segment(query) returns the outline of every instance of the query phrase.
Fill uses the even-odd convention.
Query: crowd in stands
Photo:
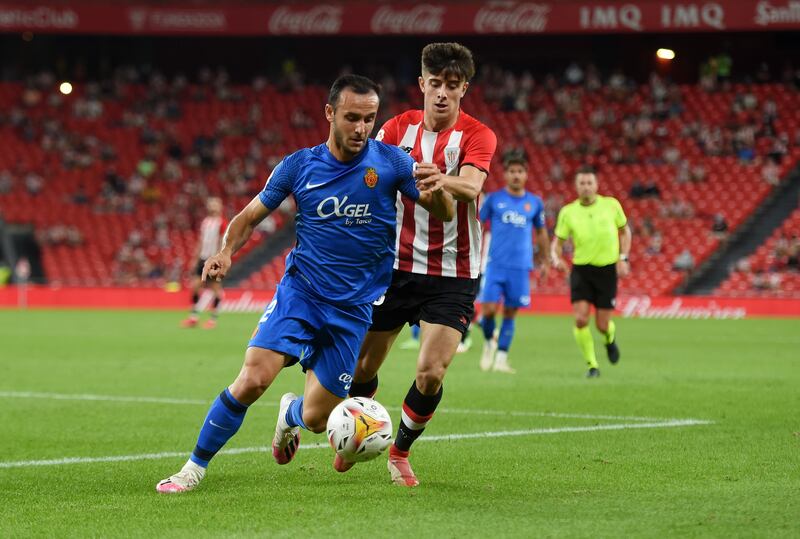
[[[204,69],[191,78],[132,67],[118,68],[110,78],[78,85],[73,95],[62,96],[53,73],[40,73],[19,84],[0,83],[0,132],[13,136],[16,148],[25,148],[26,158],[0,149],[0,197],[14,196],[25,208],[11,208],[8,217],[35,223],[50,277],[69,283],[141,285],[181,279],[192,265],[196,232],[207,196],[222,196],[228,218],[262,188],[266,176],[284,155],[302,146],[317,144],[327,136],[327,124],[319,111],[327,93],[323,86],[310,84],[294,62],[286,62],[279,77],[255,77],[250,84],[234,84],[224,69]],[[552,228],[559,208],[574,197],[571,175],[581,163],[595,163],[600,169],[601,191],[617,196],[630,211],[639,274],[636,291],[668,292],[701,264],[777,184],[800,155],[800,101],[793,69],[776,85],[760,71],[757,85],[732,83],[731,62],[720,55],[704,66],[699,85],[680,85],[655,72],[641,85],[619,70],[606,73],[596,66],[571,63],[559,74],[516,73],[491,63],[483,66],[463,106],[499,132],[499,156],[522,151],[531,159],[531,189],[543,195],[548,223]],[[418,89],[386,76],[380,77],[387,94],[383,117],[420,104]],[[91,254],[93,271],[58,276],[64,248]],[[262,226],[264,236],[273,233],[295,211],[289,202]],[[36,200],[44,197],[64,205],[64,215],[44,217],[35,212]],[[736,214],[715,200],[732,177],[731,202],[741,202]],[[486,186],[488,191],[502,187],[501,158],[497,158]],[[562,292],[566,285],[553,276],[541,289]]]

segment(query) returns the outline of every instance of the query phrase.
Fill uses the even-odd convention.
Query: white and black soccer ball
[[[374,459],[382,453],[392,443],[392,424],[390,416],[386,409],[379,403],[373,399],[362,397],[353,397],[345,400],[335,407],[329,416],[327,423],[327,436],[330,443],[335,452],[348,462],[362,462]]]

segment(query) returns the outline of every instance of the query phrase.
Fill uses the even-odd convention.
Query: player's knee
[[[447,368],[441,365],[437,365],[418,371],[416,378],[416,385],[420,392],[426,395],[431,395],[437,393],[444,379],[446,369]]]
[[[575,317],[575,324],[577,328],[581,329],[588,326],[589,324],[589,317],[580,315]]]
[[[324,432],[326,430],[327,422],[327,415],[321,414],[314,409],[304,408],[302,418],[303,416],[303,421],[306,426],[311,432],[318,433]]]

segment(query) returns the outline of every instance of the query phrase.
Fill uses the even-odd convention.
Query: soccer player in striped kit
[[[198,324],[200,305],[200,290],[205,287],[209,287],[214,295],[211,311],[211,316],[204,325],[205,330],[215,328],[218,314],[218,307],[222,297],[222,286],[220,282],[214,281],[203,283],[201,279],[202,271],[206,260],[218,252],[228,223],[224,217],[222,200],[217,197],[211,197],[206,201],[207,216],[201,221],[196,252],[196,262],[191,286],[192,292],[192,307],[189,316],[180,324],[184,327],[193,328]]]
[[[477,203],[496,148],[496,137],[492,130],[459,108],[475,70],[472,53],[458,43],[432,43],[423,48],[419,86],[424,98],[424,110],[410,110],[388,120],[375,138],[404,148],[418,163],[418,170],[428,178],[423,182],[440,182],[456,201],[456,219],[446,223],[430,219],[428,213],[410,198],[400,195],[397,200],[397,246],[392,283],[385,296],[376,302],[370,330],[364,340],[350,393],[354,396],[374,396],[378,386],[377,373],[404,324],[421,324],[421,340],[415,378],[403,402],[402,417],[394,444],[390,447],[388,466],[393,483],[405,486],[416,486],[418,481],[408,461],[410,446],[421,434],[442,398],[445,373],[472,318],[479,281],[482,232],[478,216]]]

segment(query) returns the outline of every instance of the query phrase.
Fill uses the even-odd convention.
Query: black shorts
[[[600,309],[615,309],[617,289],[617,280],[616,263],[606,266],[574,265],[570,274],[571,302],[587,301]]]
[[[467,329],[474,314],[474,303],[479,287],[479,279],[474,279],[431,276],[400,271],[394,271],[391,285],[382,298],[374,303],[371,331],[392,331],[407,323],[411,325],[417,324],[421,321],[448,326],[458,330],[463,334]]]
[[[198,259],[197,265],[196,265],[194,273],[197,277],[201,277],[206,260],[207,259]]]

